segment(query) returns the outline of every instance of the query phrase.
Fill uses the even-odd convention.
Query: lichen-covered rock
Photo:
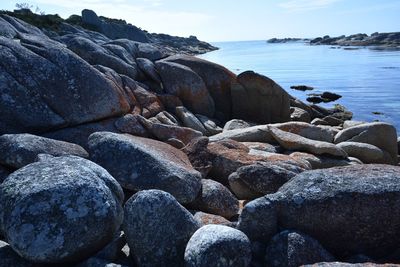
[[[75,144],[66,142],[28,134],[6,134],[1,136],[0,137],[0,151],[3,151],[0,155],[0,163],[12,168],[20,168],[36,161],[36,156],[43,153],[55,156],[72,155],[78,156],[86,158],[90,155],[80,146]]]
[[[346,158],[347,156],[346,152],[337,146],[331,143],[319,141],[314,140],[303,137],[299,135],[288,132],[286,132],[274,127],[270,127],[270,133],[281,146],[288,150],[293,150],[304,151],[319,155],[326,154],[343,158]]]
[[[190,238],[200,225],[186,209],[180,205],[172,195],[163,191],[157,190],[145,190],[137,193],[128,200],[125,205],[125,215],[123,227],[126,235],[128,244],[135,260],[139,266],[183,266],[184,254],[186,245]]]
[[[171,193],[180,203],[188,203],[194,200],[198,194],[201,188],[201,177],[200,173],[194,170],[185,154],[177,149],[167,144],[155,140],[133,136],[125,134],[119,134],[107,132],[99,132],[92,134],[89,138],[89,149],[91,159],[109,171],[122,186],[127,189],[136,191],[148,189],[159,189]]]
[[[78,261],[90,255],[103,247],[113,238],[123,219],[122,207],[123,195],[122,189],[112,176],[105,170],[91,161],[75,156],[54,157],[48,156],[43,160],[26,166],[12,173],[0,186],[0,228],[12,248],[21,256],[33,262],[46,263],[56,263]]]
[[[306,264],[311,264],[319,262],[326,262],[333,261],[336,259],[320,245],[318,241],[309,236],[299,232],[286,230],[274,236],[271,241],[270,241],[266,250],[265,261],[267,267],[279,267],[283,266],[288,267],[297,267]]]
[[[6,243],[0,240],[0,259],[1,259],[0,263],[0,267],[11,267],[9,266],[16,267],[34,267],[34,264],[24,259],[20,256]]]
[[[245,267],[250,266],[251,258],[251,245],[249,240],[245,234],[240,231],[227,226],[217,225],[206,225],[197,230],[190,239],[186,247],[185,254],[185,266],[208,267],[208,266],[233,267]]]
[[[202,188],[201,192],[194,202],[190,203],[190,207],[196,210],[199,210],[213,214],[220,215],[228,219],[238,214],[239,210],[239,203],[235,196],[223,185],[215,181],[208,179],[202,179]]]

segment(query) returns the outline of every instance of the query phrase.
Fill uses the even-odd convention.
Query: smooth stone
[[[309,112],[303,109],[296,107],[291,107],[290,110],[291,110],[290,119],[293,121],[299,121],[309,123],[311,122],[311,116]]]
[[[343,149],[349,156],[354,157],[360,159],[364,163],[375,163],[392,164],[392,159],[388,153],[373,145],[365,143],[353,142],[342,142],[337,144],[337,146]]]
[[[330,127],[322,126],[316,126],[308,123],[302,122],[287,122],[285,123],[273,124],[271,125],[281,130],[299,135],[306,138],[318,141],[328,142],[332,143],[335,136],[338,131],[337,131]]]
[[[116,120],[114,124],[116,128],[119,132],[124,133],[125,133],[137,136],[146,137],[149,135],[146,129],[143,127],[138,118],[138,115],[128,114],[127,114],[122,117]]]
[[[356,126],[363,124],[367,123],[366,122],[360,121],[349,120],[345,120],[343,124],[343,129],[346,129],[351,127]]]
[[[195,114],[195,115],[201,122],[206,130],[208,131],[209,135],[213,135],[221,133],[224,130],[218,126],[216,122],[209,118],[203,115],[199,114]]]
[[[223,128],[223,132],[233,130],[240,129],[249,128],[247,127],[255,126],[255,124],[253,123],[247,122],[243,120],[237,119],[233,119],[227,122],[226,122]]]
[[[178,126],[179,126],[179,124],[177,120],[173,115],[166,111],[162,111],[156,115],[156,118],[162,123],[167,125]]]
[[[155,67],[154,63],[150,60],[146,58],[136,58],[136,62],[138,65],[138,66],[145,74],[147,76],[154,81],[158,83],[161,83],[161,78]]]
[[[289,156],[295,159],[300,160],[304,160],[310,163],[311,167],[311,169],[323,169],[327,168],[343,166],[347,166],[357,164],[362,164],[362,162],[358,160],[355,160],[350,157],[349,157],[345,159],[341,159],[333,157],[323,156],[319,155],[315,155],[303,152],[294,152],[289,155]]]
[[[206,213],[201,211],[198,211],[194,213],[194,219],[203,226],[203,225],[214,224],[225,225],[229,226],[231,223],[230,221],[223,217],[218,215]]]
[[[201,121],[191,112],[181,105],[180,107],[176,107],[176,114],[179,119],[180,119],[185,127],[191,128],[202,133],[202,134],[207,136],[211,134],[207,131]]]
[[[275,141],[270,134],[268,125],[258,125],[249,127],[230,130],[224,131],[222,133],[210,136],[210,141],[213,142],[229,139],[240,142],[256,142],[269,143]]]
[[[184,259],[185,259],[185,266],[194,266],[198,267],[202,266],[206,267],[211,266],[219,266],[223,267],[227,266],[238,267],[245,267],[250,266],[251,258],[251,245],[249,240],[245,234],[240,231],[227,226],[217,225],[206,225],[197,230],[190,239],[186,247]]]

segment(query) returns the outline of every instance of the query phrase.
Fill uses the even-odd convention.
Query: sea
[[[335,46],[323,45],[313,46],[304,41],[274,44],[263,41],[241,41],[239,42],[225,42],[211,43],[221,49],[199,56],[202,58],[222,65],[237,74],[247,70],[252,70],[271,78],[293,96],[306,102],[307,94],[327,91],[342,95],[340,99],[334,102],[318,104],[330,108],[336,103],[344,106],[353,113],[353,120],[368,121],[382,121],[394,124],[397,129],[398,135],[400,135],[400,50],[384,50],[369,48],[344,48]],[[314,87],[313,91],[304,92],[290,89],[292,85],[305,85]]]

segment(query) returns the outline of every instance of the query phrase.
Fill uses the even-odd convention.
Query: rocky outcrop
[[[351,46],[379,46],[392,47],[396,47],[400,46],[400,32],[380,33],[376,32],[369,36],[366,34],[356,34],[348,36],[343,35],[338,37],[333,37],[327,36],[315,38],[310,41],[310,44],[315,45],[328,45]]]

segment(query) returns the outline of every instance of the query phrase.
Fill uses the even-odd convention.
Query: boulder
[[[12,173],[0,186],[0,206],[4,208],[0,210],[0,229],[12,248],[24,258],[30,261],[40,263],[51,263],[74,262],[81,260],[104,247],[112,239],[122,223],[123,216],[122,209],[122,202],[124,197],[121,187],[107,171],[89,160],[74,156],[53,157],[47,156],[38,162],[30,164]]]
[[[214,63],[206,60],[191,56],[179,55],[174,55],[176,56],[171,56],[165,59],[166,61],[178,63],[182,65],[186,66],[192,69],[195,73],[201,77],[205,84],[210,94],[214,101],[215,105],[216,117],[221,120],[225,121],[231,118],[231,83],[236,79],[236,75],[223,66]],[[201,113],[210,117],[209,114],[205,114]]]
[[[207,213],[199,211],[194,213],[194,218],[201,226],[211,224],[227,225],[227,226],[231,225],[231,222],[225,218],[221,216]]]
[[[114,124],[117,130],[122,133],[125,133],[137,136],[146,137],[150,136],[149,135],[147,131],[140,122],[138,118],[139,115],[127,114],[122,117],[117,119]]]
[[[125,233],[127,237],[127,241],[136,262],[139,266],[183,266],[183,261],[185,248],[190,238],[200,225],[186,209],[180,205],[172,195],[166,192],[158,190],[144,190],[133,195],[125,204],[125,215],[123,227]]]
[[[128,111],[130,107],[119,88],[102,74],[60,43],[49,39],[31,35],[22,35],[19,43],[0,36],[0,44],[3,48],[0,54],[1,62],[5,63],[0,68],[2,75],[0,79],[0,90],[2,97],[0,101],[0,107],[2,111],[0,115],[0,134],[26,132],[42,132],[63,127],[85,123],[119,115]]]
[[[345,121],[344,121],[343,125],[343,129],[345,129],[355,126],[367,123],[362,121],[347,120]]]
[[[98,132],[91,135],[88,142],[91,160],[106,168],[125,189],[136,191],[150,189],[159,189],[171,193],[180,203],[188,203],[193,201],[201,190],[200,173],[194,170],[185,154],[177,149],[167,144],[155,140],[133,136],[125,134],[119,134],[108,132]]]
[[[318,141],[305,138],[299,135],[283,131],[279,129],[274,127],[270,127],[270,131],[272,135],[279,144],[283,147],[288,150],[295,150],[304,151],[319,155],[325,154],[342,158],[346,158],[347,156],[346,152],[337,146],[333,144],[326,142]]]
[[[281,150],[280,146],[268,144],[269,143],[253,142],[240,142],[251,150],[248,152],[251,154],[253,150],[253,154],[254,152],[255,151],[259,151],[271,153],[278,153],[282,152],[282,148]]]
[[[352,158],[347,158],[345,159],[329,157],[330,156],[315,155],[303,152],[294,152],[289,155],[289,156],[297,160],[304,160],[310,163],[312,169],[322,169],[336,167],[353,165],[363,163],[356,160],[352,160]]]
[[[277,193],[255,200],[259,202],[251,204],[261,212],[278,212],[279,226],[285,229],[296,229],[317,239],[329,251],[338,257],[343,258],[358,254],[363,254],[378,258],[383,257],[392,252],[398,247],[397,241],[392,237],[400,234],[400,224],[399,220],[400,212],[397,208],[400,202],[400,167],[385,165],[375,165],[371,164],[307,171],[300,174],[280,188]],[[269,201],[272,205],[262,207],[258,204]],[[262,227],[257,231],[265,231]],[[260,221],[254,220],[255,225]],[[245,207],[244,214],[249,202]]]
[[[176,118],[171,114],[166,111],[164,111],[159,113],[155,116],[157,119],[157,120],[164,124],[169,125],[175,126],[179,126],[179,124]]]
[[[379,122],[375,122],[371,123],[367,123],[347,128],[339,132],[335,137],[334,141],[336,144],[347,141],[348,142],[357,142],[370,144],[375,146],[383,150],[388,152],[392,158],[394,164],[398,163],[397,162],[398,149],[397,144],[397,134],[396,130],[393,125],[387,123]]]
[[[335,259],[329,252],[324,249],[318,241],[307,235],[299,232],[286,230],[274,236],[267,246],[265,258],[266,266],[271,267],[279,267],[283,266],[292,267],[297,267],[306,264],[311,264],[319,262],[325,262],[334,261]]]
[[[281,165],[274,163],[264,162],[241,167],[229,176],[229,186],[236,196],[240,199],[254,199],[275,192],[285,183],[297,174],[296,173],[286,169]]]
[[[207,178],[208,174],[212,168],[212,160],[213,156],[209,152],[207,148],[209,141],[208,137],[200,137],[193,140],[185,146],[182,150],[188,157],[193,167],[201,173],[203,178]]]
[[[161,83],[161,78],[155,67],[154,63],[150,60],[146,58],[137,58],[136,61],[137,63],[139,68],[144,72],[147,77],[156,82],[159,84]]]
[[[197,230],[190,239],[186,247],[184,259],[185,259],[185,266],[205,266],[203,267],[212,266],[224,266],[246,267],[250,265],[251,259],[251,245],[249,240],[245,234],[240,231],[227,226],[217,225],[206,225]]]
[[[253,121],[260,123],[268,123],[285,122],[290,120],[290,101],[289,94],[272,80],[262,75],[249,71],[241,73],[237,78],[237,81],[232,84],[231,92],[232,102],[232,116],[235,118]]]
[[[194,202],[190,203],[190,208],[225,217],[225,218],[229,219],[238,214],[239,210],[239,203],[236,197],[230,192],[228,188],[217,182],[209,179],[202,179],[202,188],[201,192]]]
[[[210,135],[214,135],[222,132],[223,130],[217,124],[217,123],[206,116],[199,114],[195,114],[196,117],[200,120],[204,127]]]
[[[377,163],[392,164],[392,159],[388,153],[373,145],[365,143],[353,142],[343,142],[336,145],[344,150],[349,156],[358,158],[365,163]]]
[[[243,120],[237,119],[233,119],[225,123],[223,130],[224,132],[227,131],[239,129],[249,128],[247,127],[255,126],[255,124],[247,122]]]
[[[202,134],[207,136],[210,134],[209,133],[199,119],[192,113],[184,107],[180,106],[181,107],[176,107],[176,114],[177,116],[182,122],[185,127],[191,128],[202,133]]]
[[[0,240],[0,259],[1,259],[0,263],[0,267],[11,267],[9,266],[16,267],[34,267],[34,264],[24,259],[15,252],[7,243]]]
[[[240,142],[259,142],[268,143],[274,141],[271,135],[270,136],[268,125],[259,125],[255,126],[224,131],[222,133],[214,135],[210,137],[210,141],[214,142],[223,140],[228,139],[234,140]]]
[[[273,124],[271,125],[281,130],[299,135],[306,138],[318,141],[328,142],[333,143],[334,138],[338,131],[330,127],[322,126],[315,126],[311,124],[303,122],[289,122],[285,123]]]
[[[200,76],[199,76],[189,68],[183,65],[176,63],[165,61],[157,61],[156,64],[157,69],[160,74],[165,91],[180,98],[180,99],[187,108],[193,112],[211,117],[213,117],[215,110],[214,101],[211,97],[204,82]]]
[[[36,156],[43,153],[55,156],[72,155],[78,156],[86,158],[90,155],[81,146],[71,143],[28,134],[6,134],[1,136],[0,137],[0,151],[3,151],[0,155],[0,163],[11,168],[17,169],[36,161]]]
[[[299,121],[309,123],[311,122],[311,117],[310,113],[303,109],[296,107],[291,107],[290,110],[291,114],[290,115],[290,119],[293,121]]]

